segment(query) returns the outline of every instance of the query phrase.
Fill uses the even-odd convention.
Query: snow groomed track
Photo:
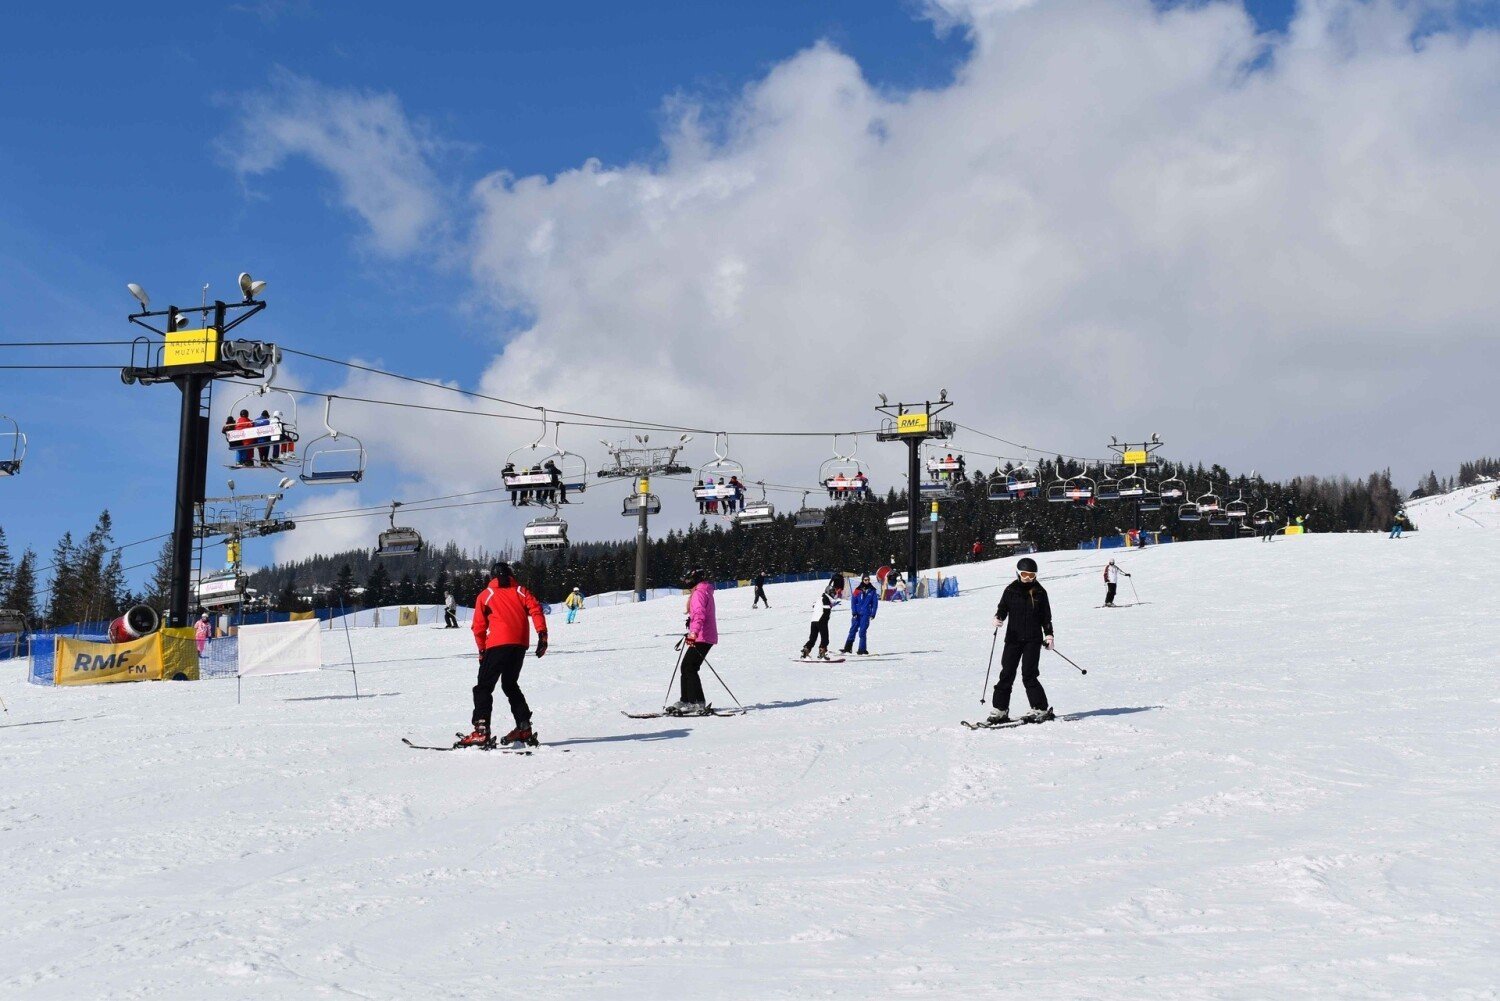
[[[1063,721],[991,733],[958,726],[977,717],[994,604],[1012,561],[959,568],[963,597],[882,608],[870,636],[882,658],[819,666],[791,662],[805,636],[815,584],[772,587],[772,610],[750,611],[750,592],[719,594],[723,640],[710,659],[752,711],[741,718],[627,720],[619,714],[661,705],[681,610],[675,600],[586,611],[577,626],[553,625],[553,651],[522,674],[544,746],[533,755],[413,753],[399,738],[440,744],[466,723],[475,663],[468,631],[360,630],[354,634],[364,700],[351,700],[346,673],[247,680],[243,706],[225,681],[55,690],[26,685],[13,664],[0,685],[11,712],[0,720],[0,846],[8,863],[0,914],[0,994],[9,997],[476,997],[617,998],[986,997],[1010,993],[1062,998],[1493,997],[1500,893],[1496,583],[1500,532],[1437,532],[1424,529],[1400,542],[1360,535],[1184,544],[1120,556],[1149,605],[1101,610],[1100,553],[1039,555],[1057,613],[1058,647],[1090,670],[1086,679],[1047,654],[1042,677]],[[714,703],[731,704],[705,671]]]

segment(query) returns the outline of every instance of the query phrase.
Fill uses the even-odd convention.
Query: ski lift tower
[[[904,441],[908,448],[908,540],[908,586],[914,588],[918,580],[918,550],[920,523],[921,446],[928,440],[945,440],[952,437],[956,429],[953,422],[939,419],[939,415],[953,405],[948,399],[947,389],[942,389],[938,402],[928,401],[918,404],[890,403],[884,393],[879,395],[883,403],[874,409],[886,415],[876,439],[883,442]],[[930,518],[935,522],[937,518],[937,505],[934,501]]]
[[[663,446],[649,446],[649,435],[634,435],[635,444],[602,442],[614,464],[596,471],[600,479],[630,478],[635,481],[637,500],[637,545],[634,588],[638,602],[645,600],[647,587],[649,537],[648,528],[650,509],[650,476],[655,475],[681,475],[693,473],[691,468],[678,462],[678,453],[692,440],[690,435],[683,433],[675,443]]]
[[[132,343],[130,363],[121,370],[121,380],[128,385],[174,383],[181,392],[178,457],[172,542],[171,587],[167,626],[180,628],[188,625],[196,509],[204,500],[210,417],[205,404],[205,390],[218,378],[258,380],[279,360],[279,350],[271,343],[227,338],[234,328],[266,307],[261,295],[267,285],[242,272],[238,280],[241,302],[206,301],[197,307],[168,306],[165,310],[149,310],[149,297],[141,286],[131,282],[127,287],[142,309],[128,316],[129,321],[148,330],[162,339],[139,337]]]
[[[1112,434],[1109,448],[1119,456],[1118,464],[1104,469],[1105,476],[1121,480],[1128,479],[1140,481],[1143,491],[1145,486],[1143,474],[1155,474],[1161,471],[1161,461],[1154,454],[1164,443],[1157,434],[1153,433],[1148,441],[1136,443],[1119,441]],[[1124,499],[1135,499],[1134,526],[1137,531],[1141,530],[1142,497],[1144,493],[1128,492],[1121,495]]]

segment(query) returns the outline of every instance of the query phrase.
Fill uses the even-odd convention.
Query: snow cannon
[[[131,641],[153,633],[160,627],[161,622],[159,614],[153,609],[145,605],[138,605],[131,608],[123,615],[110,622],[107,631],[108,643],[122,643]]]

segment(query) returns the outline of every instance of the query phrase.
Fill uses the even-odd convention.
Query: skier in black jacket
[[[1038,665],[1042,646],[1051,648],[1053,640],[1053,623],[1047,592],[1037,579],[1037,564],[1031,557],[1025,557],[1017,562],[1018,579],[1007,586],[996,609],[995,626],[1007,625],[999,678],[993,693],[994,711],[987,721],[992,724],[1010,722],[1009,703],[1018,665],[1031,710],[1025,718],[1037,723],[1056,718],[1039,679]]]
[[[765,592],[764,588],[769,579],[765,571],[761,570],[752,578],[752,582],[754,589],[754,599],[752,605],[753,610],[760,603],[764,602],[765,607],[769,608],[769,602]]]

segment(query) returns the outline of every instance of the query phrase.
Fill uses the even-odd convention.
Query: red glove
[[[537,645],[535,651],[535,656],[539,658],[544,656],[548,648],[548,634],[545,630],[538,633]]]

